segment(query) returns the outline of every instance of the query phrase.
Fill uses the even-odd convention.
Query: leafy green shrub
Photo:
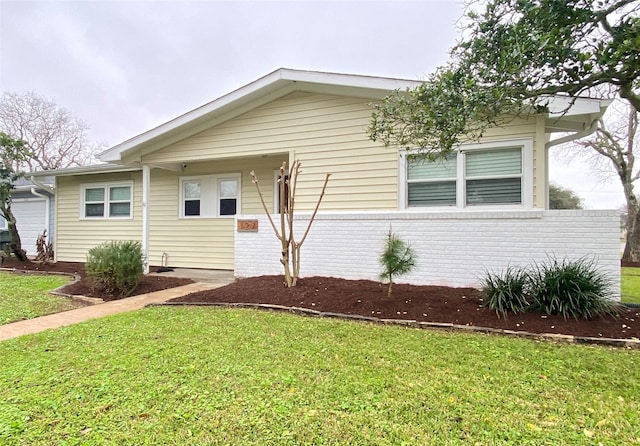
[[[85,267],[87,275],[94,290],[120,297],[127,297],[134,291],[143,273],[143,257],[140,243],[133,241],[110,241],[97,246],[89,250]]]
[[[415,265],[415,254],[411,247],[403,241],[395,236],[390,228],[388,233],[385,248],[380,257],[380,262],[383,268],[380,278],[382,280],[388,280],[389,284],[388,291],[389,298],[392,294],[393,278],[401,276],[408,273]]]
[[[508,312],[517,313],[524,312],[529,307],[528,292],[529,278],[528,271],[523,268],[508,267],[502,274],[488,272],[481,284],[482,291],[485,298],[485,306],[496,311],[497,314],[506,317]]]
[[[560,314],[565,317],[584,318],[617,313],[617,304],[612,300],[611,281],[597,269],[594,260],[583,259],[576,260],[566,260],[560,261],[553,259],[546,263],[536,265],[530,273],[531,287],[531,293],[534,299],[529,310],[543,312],[550,314]]]

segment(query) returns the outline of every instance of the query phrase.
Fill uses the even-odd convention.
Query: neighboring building
[[[12,192],[12,211],[15,217],[19,235],[20,235],[23,248],[31,258],[36,255],[36,243],[38,236],[47,230],[47,241],[53,241],[54,227],[55,194],[53,187],[54,177],[45,175],[37,184],[26,178],[22,178],[16,181],[14,190]],[[7,229],[6,221],[0,216],[0,230]]]
[[[241,276],[280,272],[278,244],[267,222],[249,172],[256,171],[266,200],[276,208],[274,189],[280,164],[300,158],[302,170],[296,193],[296,208],[302,217],[313,209],[326,172],[332,173],[327,191],[303,253],[302,275],[321,274],[349,277],[376,278],[379,268],[377,259],[389,225],[417,248],[419,267],[406,280],[417,283],[473,284],[482,271],[543,259],[549,254],[572,257],[595,253],[601,265],[615,276],[619,244],[618,215],[607,211],[548,211],[548,147],[590,132],[609,102],[579,97],[565,113],[531,115],[490,130],[479,143],[464,145],[456,155],[440,163],[409,163],[403,151],[385,148],[367,137],[373,103],[395,90],[419,85],[417,81],[282,69],[105,151],[100,157],[105,165],[48,172],[56,176],[56,219],[55,248],[57,260],[84,261],[90,248],[106,240],[141,240],[149,264],[160,265],[164,257],[174,267],[233,269]],[[237,220],[258,220],[258,232],[237,232]],[[554,103],[559,111],[570,104],[557,97]],[[550,140],[555,132],[572,135]]]

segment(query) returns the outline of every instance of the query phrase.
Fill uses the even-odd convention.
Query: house
[[[331,73],[279,69],[243,87],[107,150],[99,156],[104,165],[47,172],[55,177],[56,260],[85,261],[88,249],[104,241],[130,239],[141,241],[147,266],[165,263],[175,267],[227,269],[240,276],[280,273],[279,246],[267,221],[249,172],[256,171],[266,201],[276,210],[276,182],[281,164],[298,158],[303,166],[296,193],[296,206],[303,226],[319,193],[326,172],[333,173],[319,212],[303,249],[302,275],[318,274],[375,279],[379,272],[378,258],[388,227],[412,244],[418,253],[418,268],[405,280],[416,283],[475,284],[483,271],[542,260],[551,255],[562,257],[596,256],[600,266],[619,282],[619,224],[615,211],[548,211],[548,148],[591,132],[609,102],[597,99],[579,98],[570,103],[555,97],[556,112],[529,115],[493,129],[479,142],[462,146],[457,155],[438,163],[410,162],[403,151],[385,148],[367,138],[373,103],[393,91],[419,85],[416,81]]]
[[[51,241],[54,233],[54,223],[55,193],[53,187],[54,177],[46,176],[35,182],[27,178],[21,178],[16,181],[12,193],[12,211],[15,217],[22,244],[22,248],[26,251],[28,256],[36,256],[36,243],[38,236],[47,230],[47,241]],[[0,231],[7,229],[7,222],[0,216]]]

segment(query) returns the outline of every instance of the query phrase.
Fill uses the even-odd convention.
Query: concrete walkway
[[[32,319],[17,322],[0,326],[0,341],[13,338],[27,334],[37,333],[46,330],[70,325],[92,319],[139,309],[149,304],[164,302],[187,294],[219,287],[225,283],[205,283],[197,282],[183,286],[103,303]]]

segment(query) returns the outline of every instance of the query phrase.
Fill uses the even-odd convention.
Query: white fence
[[[501,271],[510,266],[521,266],[544,261],[552,256],[559,259],[594,258],[601,270],[610,276],[618,291],[620,283],[620,234],[618,211],[573,210],[569,211],[531,210],[516,211],[417,213],[413,212],[335,213],[317,215],[307,239],[302,247],[301,264],[301,276],[331,276],[354,279],[377,279],[380,272],[379,256],[384,246],[386,235],[391,227],[394,233],[410,244],[417,254],[417,263],[413,272],[398,281],[405,283],[459,286],[477,286],[486,271]],[[283,273],[280,261],[280,245],[265,215],[237,215],[241,227],[245,220],[258,220],[258,230],[238,231],[235,238],[235,275],[241,277]],[[295,228],[298,239],[302,236],[310,215],[298,215]]]

